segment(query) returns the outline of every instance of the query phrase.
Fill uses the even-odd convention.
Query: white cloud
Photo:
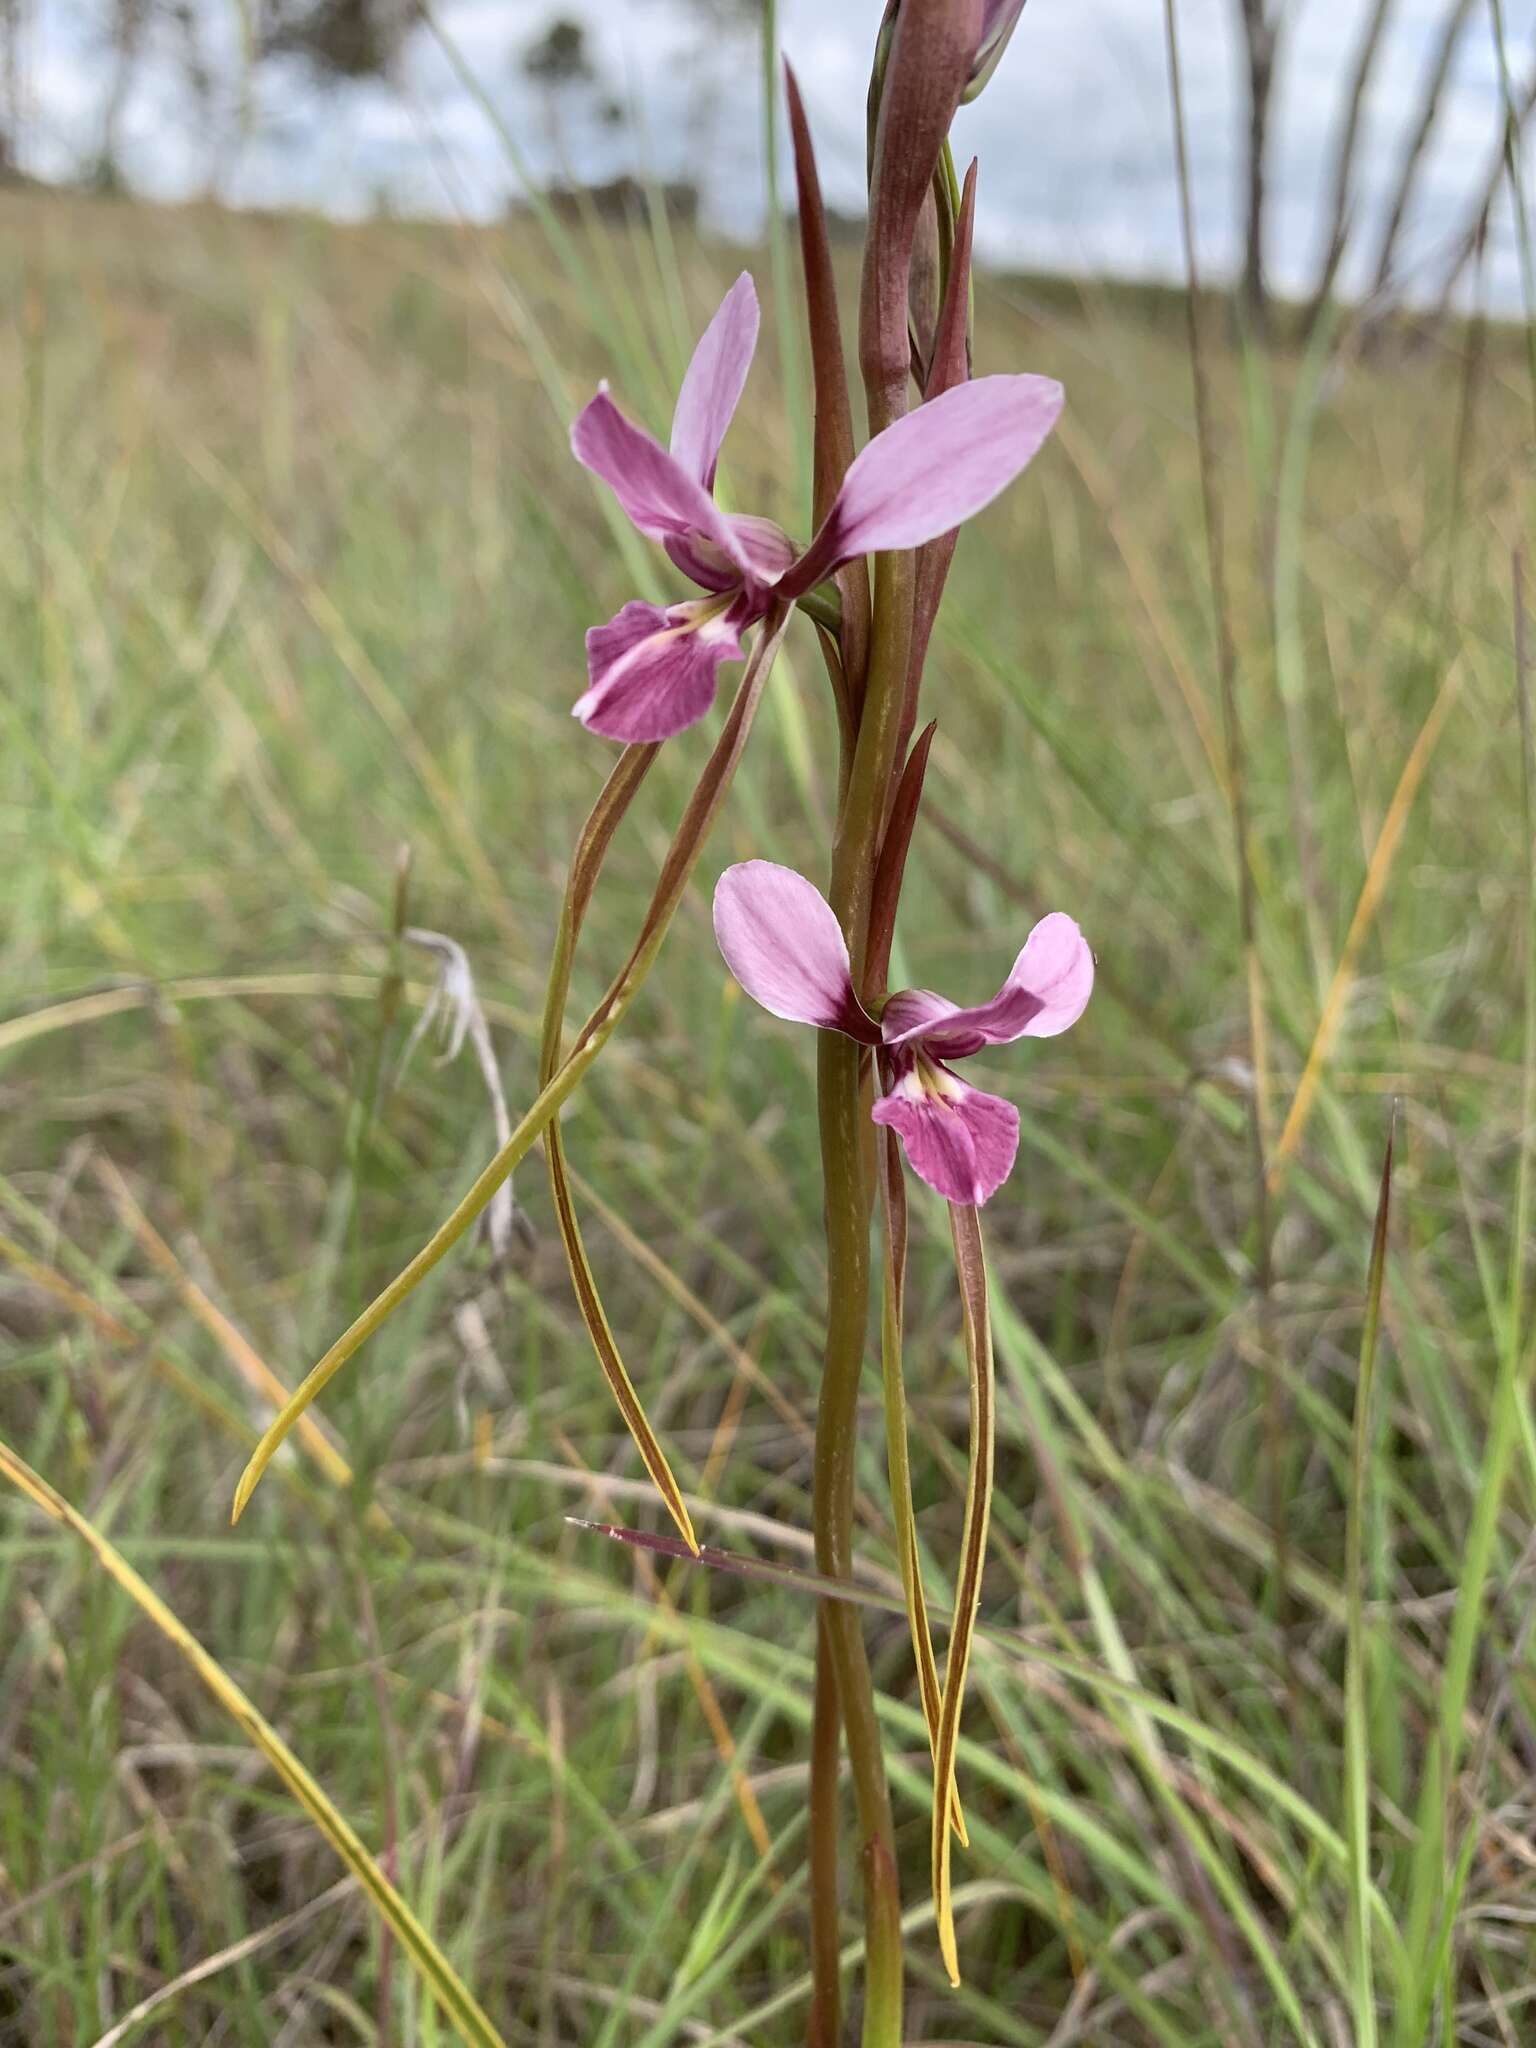
[[[994,259],[1169,277],[1182,269],[1160,0],[1032,0],[995,81],[957,125],[957,146],[984,159],[978,238]],[[410,45],[402,88],[372,83],[323,94],[297,63],[265,68],[255,83],[250,134],[220,154],[198,135],[173,46],[155,45],[126,111],[121,138],[125,170],[142,189],[167,197],[199,188],[219,161],[222,189],[234,202],[318,205],[357,214],[385,193],[396,206],[493,214],[518,184],[501,143],[426,30]],[[760,58],[751,43],[698,34],[702,11],[687,0],[560,0],[559,10],[582,18],[604,78],[631,118],[615,132],[572,92],[557,115],[520,73],[519,55],[555,9],[554,0],[438,0],[450,33],[542,176],[562,153],[585,175],[610,175],[636,161],[658,177],[694,177],[716,222],[744,234],[761,218]],[[1347,74],[1372,0],[1290,0],[1275,127],[1271,269],[1279,284],[1305,289],[1317,263],[1329,156]],[[1235,0],[1178,0],[1202,261],[1228,272],[1237,261],[1242,94]],[[807,94],[831,202],[852,209],[863,196],[863,85],[882,0],[780,0],[781,36]],[[1487,12],[1472,10],[1402,256],[1407,270],[1432,285],[1485,175],[1500,113],[1499,71]],[[39,170],[56,176],[88,159],[96,146],[107,75],[98,0],[59,0],[35,13],[27,67],[32,89],[22,149]],[[1353,274],[1364,275],[1448,0],[1397,0],[1365,112],[1357,202],[1365,231]],[[230,7],[206,9],[220,120],[234,139],[243,80]],[[1535,59],[1536,0],[1505,0],[1513,68],[1522,80]],[[1507,207],[1500,207],[1489,269],[1503,304],[1517,304],[1518,277]]]

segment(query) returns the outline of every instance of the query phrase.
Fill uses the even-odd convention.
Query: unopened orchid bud
[[[872,155],[869,226],[861,303],[860,352],[873,428],[877,431],[906,411],[910,357],[908,293],[919,221],[955,112],[981,46],[984,12],[982,0],[902,0],[883,22],[877,59],[879,86]]]
[[[1025,0],[985,0],[980,40],[969,79],[962,95],[962,103],[968,103],[976,98],[988,83],[1004,52],[1022,13]]]

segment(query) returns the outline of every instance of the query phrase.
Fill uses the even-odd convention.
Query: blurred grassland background
[[[444,1265],[326,1395],[318,1419],[355,1483],[296,1447],[231,1532],[228,1501],[277,1376],[290,1385],[448,1210],[495,1142],[474,1060],[401,1059],[435,963],[393,940],[402,852],[406,915],[468,949],[514,1110],[534,1094],[537,1018],[566,857],[611,753],[571,723],[586,626],[670,586],[569,457],[565,423],[599,376],[658,430],[693,336],[742,260],[766,296],[765,343],[721,474],[729,502],[804,530],[799,300],[768,259],[647,226],[349,227],[38,195],[0,198],[0,1435],[107,1532],[284,1733],[395,1876],[512,2044],[790,2044],[804,2025],[803,1810],[813,1606],[793,1590],[628,1555],[564,1516],[661,1523],[575,1314],[537,1160],[517,1180],[525,1228],[499,1270],[483,1249]],[[1263,1058],[1252,1070],[1209,569],[1180,296],[986,277],[977,288],[977,365],[1060,376],[1069,411],[1033,471],[964,535],[926,686],[939,731],[899,938],[901,977],[980,998],[1043,908],[1077,914],[1101,959],[1095,1002],[1071,1038],[998,1055],[985,1074],[1024,1114],[1019,1169],[989,1210],[1002,1393],[996,1527],[961,1768],[973,1846],[959,1864],[963,1989],[943,1986],[926,1899],[928,1761],[901,1613],[868,1612],[909,1876],[913,2042],[1185,2048],[1360,2039],[1350,1888],[1363,1877],[1382,2039],[1400,2048],[1532,2038],[1530,1520],[1536,1483],[1518,1299],[1529,904],[1512,576],[1529,504],[1532,389],[1522,335],[1442,327],[1323,360],[1241,349],[1213,306],[1211,361],[1253,845]],[[71,1536],[10,1495],[0,1509],[0,2042],[443,2043],[452,2036],[303,1815],[181,1660]],[[565,1126],[614,1327],[709,1542],[804,1566],[822,1270],[811,1040],[739,1003],[711,943],[707,885],[731,858],[824,862],[835,732],[812,633],[794,628],[747,762],[658,971]],[[943,1603],[961,1526],[966,1389],[942,1214],[917,1200],[907,1363],[928,1590]],[[621,959],[712,728],[667,747],[604,875],[576,976],[580,1005]],[[1351,1446],[1371,1220],[1392,1097],[1402,1103],[1385,1334],[1355,1518],[1364,1560],[1363,1704],[1343,1694]],[[873,1377],[859,1511],[867,1585],[898,1592]],[[1258,1087],[1272,1179],[1272,1287],[1263,1292],[1247,1100]],[[1366,1756],[1369,1839],[1350,1836],[1344,1774],[1351,1734]],[[1280,1137],[1325,1016],[1309,1111]]]

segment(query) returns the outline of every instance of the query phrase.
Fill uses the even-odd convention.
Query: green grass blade
[[[1393,1132],[1389,1130],[1371,1245],[1356,1393],[1345,1560],[1346,1632],[1345,1726],[1346,1826],[1350,1860],[1350,1952],[1356,2048],[1376,2048],[1377,2018],[1372,1965],[1371,1790],[1368,1705],[1368,1647],[1365,1618],[1364,1551],[1370,1480],[1372,1402],[1387,1252],[1393,1164]]]

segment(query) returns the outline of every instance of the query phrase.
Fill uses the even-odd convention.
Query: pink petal
[[[1083,1014],[1094,984],[1094,957],[1076,922],[1064,913],[1052,913],[1035,925],[998,994],[987,1003],[963,1009],[925,991],[905,991],[891,999],[881,1017],[885,1044],[895,1046],[919,1041],[939,1059],[965,1057],[985,1045],[1007,1043],[1023,1036],[1053,1036],[1068,1029]]]
[[[755,350],[759,325],[758,301],[751,275],[744,271],[727,293],[697,345],[679,391],[671,433],[671,451],[676,460],[707,489],[712,489],[721,444],[738,404]]]
[[[916,547],[948,533],[987,504],[1026,467],[1053,428],[1063,403],[1062,387],[1052,379],[1029,375],[995,375],[966,382],[922,404],[873,439],[851,464],[827,519],[783,587],[787,595],[798,595],[842,562],[867,553]]]
[[[931,1187],[952,1202],[976,1206],[988,1200],[1010,1173],[1018,1149],[1019,1115],[1012,1103],[970,1087],[945,1068],[914,1059],[900,1074],[889,1093],[875,1101],[872,1111],[874,1122],[896,1129],[913,1170]]]
[[[753,999],[775,1016],[841,1032],[864,1043],[877,1043],[878,1031],[862,1010],[852,986],[848,949],[836,916],[818,890],[797,872],[767,861],[753,860],[730,867],[721,877],[714,896],[714,926],[719,947],[735,979]]]
[[[578,460],[610,486],[627,516],[642,533],[656,541],[706,540],[739,569],[746,568],[732,529],[701,482],[649,435],[623,416],[604,387],[578,416],[571,430],[571,446]]]
[[[697,624],[686,605],[669,610],[632,600],[611,621],[587,632],[589,687],[573,707],[573,714],[591,731],[630,744],[664,740],[688,728],[707,712],[715,696],[718,665],[742,656],[740,637],[728,613]]]

